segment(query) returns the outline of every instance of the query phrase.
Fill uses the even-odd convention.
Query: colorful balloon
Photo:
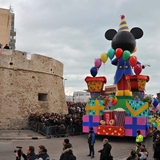
[[[107,53],[102,53],[101,56],[101,61],[104,63],[107,61],[108,57]]]
[[[114,95],[108,95],[105,101],[105,104],[111,106],[109,107],[115,106],[118,102],[118,100],[116,96]]]
[[[125,61],[129,59],[130,57],[130,53],[131,55],[130,51],[126,50],[124,51],[122,56]]]
[[[122,57],[123,51],[121,48],[117,48],[115,53],[118,60],[119,59]]]
[[[141,64],[136,64],[134,67],[134,71],[136,75],[139,75],[141,73],[142,69],[142,68]]]
[[[130,57],[129,61],[131,66],[134,67],[137,63],[137,57],[135,56],[130,56]]]
[[[158,99],[156,98],[154,98],[153,101],[153,106],[156,108],[159,103]]]
[[[114,56],[115,52],[115,50],[111,48],[108,52],[108,57],[112,60]]]
[[[92,67],[90,71],[91,75],[94,77],[97,75],[98,71],[96,67]]]
[[[96,68],[100,68],[102,63],[101,59],[99,58],[95,59],[95,62],[94,63]]]

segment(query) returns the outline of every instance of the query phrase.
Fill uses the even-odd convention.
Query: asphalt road
[[[14,152],[13,152],[16,148],[16,146],[22,146],[25,153],[27,151],[26,150],[29,145],[33,145],[36,149],[36,153],[39,151],[37,150],[39,145],[44,145],[47,149],[50,156],[51,160],[59,160],[60,155],[62,151],[62,143],[65,137],[55,138],[54,137],[50,139],[39,139],[35,140],[29,139],[31,140],[0,140],[0,160],[13,160],[15,159]],[[112,146],[112,152],[111,152],[114,158],[114,160],[125,160],[126,158],[129,154],[131,149],[135,149],[135,138],[129,137],[122,137],[124,138],[116,137],[112,137],[96,136],[95,151],[95,156],[94,160],[99,160],[99,156],[100,156],[98,152],[102,147],[102,142],[103,138],[108,138],[109,142]],[[73,146],[73,151],[77,158],[77,160],[88,160],[91,158],[86,156],[89,154],[87,139],[87,134],[83,135],[70,137],[68,137]],[[153,153],[152,148],[152,139],[151,137],[147,137],[144,142],[149,152],[149,155],[148,160],[152,160]]]

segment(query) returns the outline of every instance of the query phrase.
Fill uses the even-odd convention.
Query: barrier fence
[[[35,121],[29,121],[28,126],[29,124],[29,129],[30,129],[36,132],[40,133],[48,138],[52,136],[59,137],[63,136],[67,137],[65,136],[76,135],[81,135],[82,133],[82,126],[80,125],[76,126],[68,125],[64,127],[62,126],[46,126],[42,123]]]

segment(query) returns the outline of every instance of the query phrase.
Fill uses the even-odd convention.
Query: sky
[[[63,72],[65,91],[66,95],[72,95],[74,91],[84,91],[88,87],[84,80],[86,76],[91,76],[90,70],[94,65],[95,58],[100,58],[102,53],[107,52],[111,47],[111,41],[109,41],[103,36],[108,29],[113,29],[118,30],[120,22],[120,15],[124,14],[128,26],[130,30],[134,27],[139,27],[143,30],[144,34],[142,38],[136,40],[138,50],[134,54],[142,64],[150,64],[151,66],[144,69],[141,74],[150,76],[150,80],[146,85],[146,94],[150,94],[154,95],[160,91],[160,66],[159,68],[160,60],[160,8],[159,10],[160,0],[114,0],[42,0],[0,0],[1,8],[9,9],[10,5],[11,5],[15,14],[16,44],[16,50],[24,51],[30,54],[36,53],[50,57],[60,61],[64,64],[64,74]],[[106,85],[112,85],[114,81],[114,76],[116,69],[116,67],[112,65],[109,58],[106,63],[102,65],[98,72],[97,76],[104,76],[108,79]]]

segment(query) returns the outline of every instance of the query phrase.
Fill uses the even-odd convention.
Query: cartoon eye
[[[125,68],[130,68],[127,66],[125,66]]]
[[[122,66],[119,66],[119,68],[122,68]]]

